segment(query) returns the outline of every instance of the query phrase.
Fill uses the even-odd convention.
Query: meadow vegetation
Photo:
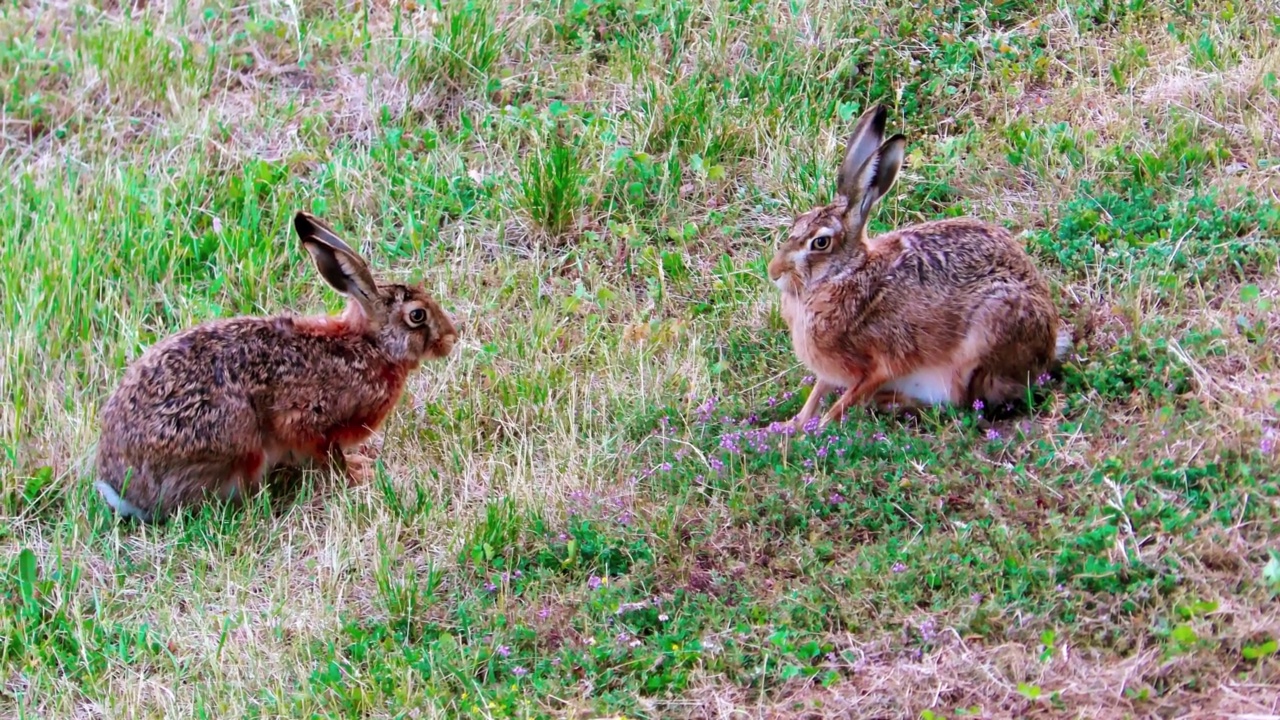
[[[1048,717],[1221,717],[1280,713],[1280,450],[1280,5],[1230,0],[883,0],[544,0],[420,2],[9,0],[0,7],[0,705],[5,717]],[[289,223],[298,208],[315,212],[342,232],[384,277],[420,279],[457,319],[463,337],[449,360],[424,366],[378,437],[377,480],[350,490],[325,473],[307,472],[242,508],[208,507],[156,528],[118,523],[90,487],[97,412],[129,362],[160,337],[192,323],[233,314],[337,310],[343,301],[317,278]],[[851,120],[876,101],[910,140],[904,173],[870,228],[968,213],[1019,231],[1079,340],[1060,378],[1036,389],[1028,412],[961,407],[900,417],[855,409],[841,426],[813,436],[781,429],[809,392],[763,268],[793,215],[828,199]]]

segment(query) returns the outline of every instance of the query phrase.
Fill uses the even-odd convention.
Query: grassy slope
[[[0,12],[0,296],[4,334],[0,418],[0,712],[44,717],[433,716],[461,711],[476,716],[775,716],[836,713],[1130,716],[1277,712],[1280,699],[1277,526],[1280,173],[1280,15],[1265,3],[1127,1],[911,3],[547,0],[445,8],[301,2],[90,4],[9,2]],[[313,208],[350,236],[384,275],[421,278],[459,319],[465,337],[454,356],[419,373],[380,438],[384,473],[375,485],[346,491],[315,475],[294,498],[193,515],[158,530],[116,526],[87,486],[97,410],[127,362],[165,332],[220,314],[337,309],[290,233],[288,219],[297,207]],[[762,268],[790,215],[829,198],[843,136],[857,111],[883,99],[911,141],[905,175],[872,227],[968,212],[1021,228],[1083,342],[1061,381],[1039,392],[1034,413],[1002,419],[964,409],[909,420],[856,412],[833,437],[783,437],[765,426],[796,411],[806,392]]]

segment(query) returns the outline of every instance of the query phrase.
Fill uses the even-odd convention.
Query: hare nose
[[[771,261],[768,266],[767,272],[771,281],[776,282],[781,276],[785,270],[784,263],[780,257],[775,256]]]

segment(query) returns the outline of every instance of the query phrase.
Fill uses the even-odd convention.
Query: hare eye
[[[825,251],[831,246],[831,237],[827,235],[821,235],[812,239],[810,246],[811,249],[817,251]]]
[[[422,325],[426,320],[426,311],[420,308],[416,308],[411,310],[408,316],[410,323],[415,326]]]

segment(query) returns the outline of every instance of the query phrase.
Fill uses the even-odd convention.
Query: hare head
[[[459,335],[452,321],[437,302],[421,287],[391,283],[378,285],[364,260],[319,219],[305,212],[298,212],[295,217],[295,229],[303,245],[311,255],[322,278],[336,290],[348,296],[347,307],[339,320],[346,333],[354,330],[376,337],[378,343],[393,361],[414,364],[426,358],[437,359],[448,356]]]
[[[768,267],[769,278],[784,292],[796,293],[811,281],[825,277],[835,271],[856,270],[865,260],[867,250],[866,225],[874,204],[893,187],[904,158],[905,136],[897,133],[887,141],[883,140],[887,116],[886,107],[878,104],[860,117],[848,139],[844,159],[838,171],[837,197],[832,204],[810,210],[798,216]]]

